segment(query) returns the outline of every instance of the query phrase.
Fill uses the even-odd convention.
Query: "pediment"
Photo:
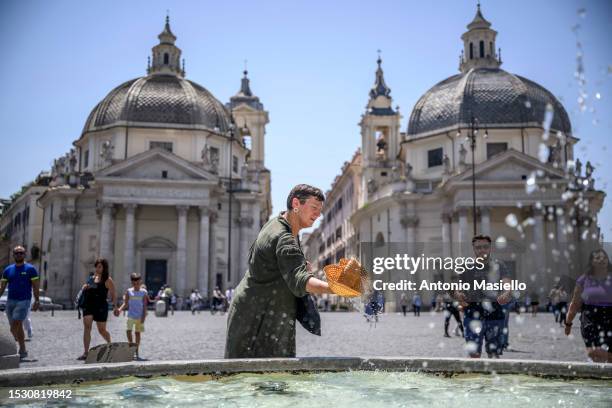
[[[487,161],[477,165],[475,171],[475,176],[476,180],[485,181],[519,181],[523,180],[535,171],[543,172],[551,179],[560,179],[564,178],[563,172],[553,167],[549,164],[542,163],[537,159],[515,150],[510,150],[498,155]],[[448,181],[466,181],[471,180],[472,174],[472,169],[468,166],[465,170]]]
[[[214,180],[215,176],[207,171],[203,168],[191,163],[172,153],[160,148],[155,148],[131,157],[123,161],[114,164],[102,170],[95,175],[98,177],[104,177],[115,178],[159,180],[163,179],[174,180]]]

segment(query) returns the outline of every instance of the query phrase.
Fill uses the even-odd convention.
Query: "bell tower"
[[[391,90],[385,82],[382,66],[382,60],[379,55],[377,62],[377,67],[374,84],[370,91],[368,104],[359,124],[361,128],[362,144],[362,160],[364,180],[370,187],[362,191],[372,191],[375,185],[383,184],[391,180],[391,172],[394,167],[397,172],[400,161],[398,156],[400,149],[400,125],[401,117],[398,108],[392,108]]]

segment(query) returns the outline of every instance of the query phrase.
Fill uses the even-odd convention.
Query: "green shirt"
[[[252,358],[295,357],[296,352],[295,335],[296,309],[296,298],[306,295],[306,282],[314,275],[307,270],[306,260],[297,240],[292,234],[290,225],[281,215],[273,218],[264,225],[251,249],[248,270],[236,289],[229,311],[225,354],[225,358]]]

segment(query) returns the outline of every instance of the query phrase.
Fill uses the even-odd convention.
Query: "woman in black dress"
[[[111,341],[110,333],[106,329],[106,323],[108,316],[108,303],[107,299],[110,291],[111,300],[113,307],[113,313],[117,309],[116,302],[116,294],[113,280],[109,275],[109,267],[106,259],[100,258],[94,262],[95,269],[95,273],[83,287],[84,302],[83,307],[83,316],[84,332],[83,336],[84,352],[78,359],[85,360],[87,356],[91,339],[91,332],[93,321],[95,321],[100,334],[109,344]]]

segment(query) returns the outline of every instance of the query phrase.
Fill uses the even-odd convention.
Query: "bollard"
[[[54,309],[52,306],[51,311],[51,315],[53,318],[54,314]]]

